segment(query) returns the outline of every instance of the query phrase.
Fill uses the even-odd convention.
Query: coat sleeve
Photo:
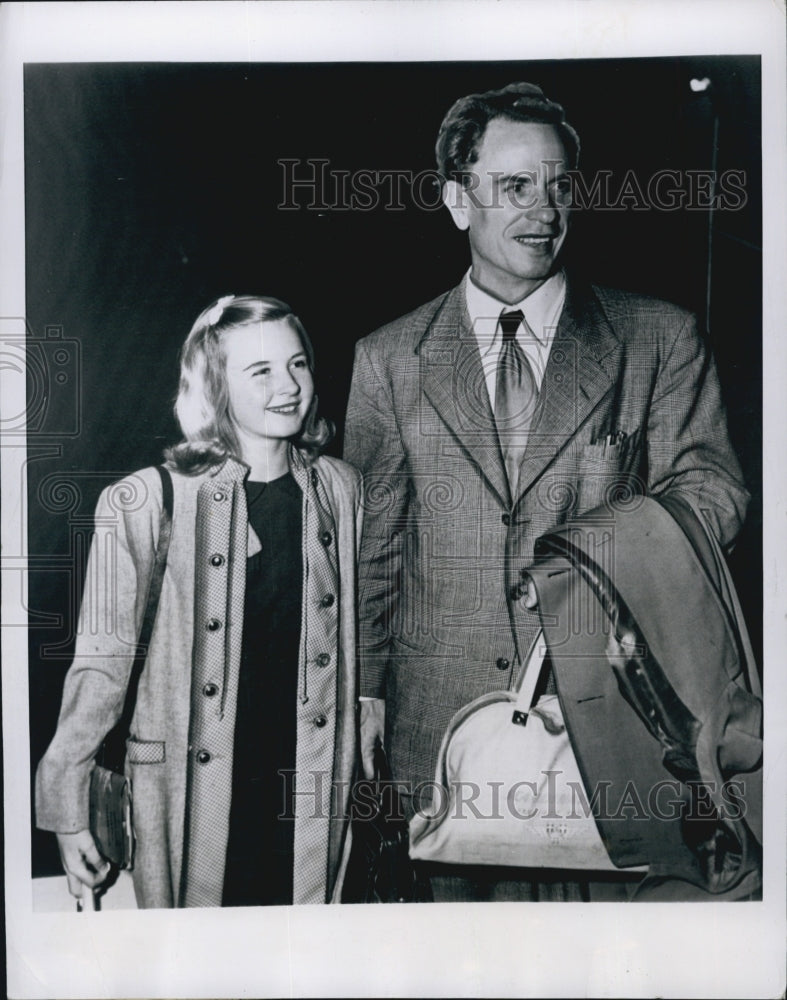
[[[95,754],[121,715],[155,554],[161,498],[161,487],[143,473],[128,478],[106,489],[99,498],[82,597],[74,659],[65,679],[61,708],[56,733],[37,769],[35,789],[37,827],[61,833],[76,832],[88,827],[88,792]]]
[[[651,404],[648,427],[649,492],[655,496],[668,491],[676,491],[703,510],[707,521],[721,545],[731,544],[742,525],[749,499],[738,461],[730,442],[715,364],[697,332],[694,317],[687,314],[667,352],[659,371]]]
[[[385,698],[385,678],[393,629],[397,619],[402,558],[402,544],[408,504],[408,481],[406,455],[397,424],[390,382],[383,376],[365,341],[357,345],[346,423],[344,458],[361,471],[363,478],[363,526],[359,556],[358,584],[359,616],[360,697]]]

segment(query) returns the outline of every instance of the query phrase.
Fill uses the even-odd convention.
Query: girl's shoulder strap
[[[163,497],[162,511],[162,515],[165,515],[171,521],[173,513],[174,500],[173,499],[173,485],[171,473],[166,466],[156,466],[156,468],[161,480]]]

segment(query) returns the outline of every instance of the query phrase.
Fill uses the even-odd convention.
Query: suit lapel
[[[575,434],[590,414],[614,384],[619,360],[620,344],[589,286],[576,288],[569,282],[566,301],[550,352],[539,396],[536,424],[531,430],[526,451],[520,469],[517,500],[528,490]]]
[[[504,507],[510,508],[511,500],[507,478],[485,380],[480,353],[468,319],[463,282],[447,295],[419,343],[421,383],[423,390],[459,446],[484,476]]]

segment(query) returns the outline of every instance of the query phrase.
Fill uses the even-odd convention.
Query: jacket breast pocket
[[[577,493],[576,515],[603,505],[611,511],[630,508],[637,498],[645,493],[646,485],[639,473],[639,431],[611,443],[605,439],[582,446],[578,456],[576,489]]]
[[[161,741],[154,741],[138,740],[130,736],[126,741],[127,757],[129,762],[133,764],[149,764],[164,763],[166,759],[165,742]]]

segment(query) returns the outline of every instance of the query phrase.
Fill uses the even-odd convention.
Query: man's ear
[[[461,230],[467,230],[469,226],[467,193],[462,185],[458,181],[449,180],[444,183],[442,194],[442,199],[449,211],[456,226]]]

